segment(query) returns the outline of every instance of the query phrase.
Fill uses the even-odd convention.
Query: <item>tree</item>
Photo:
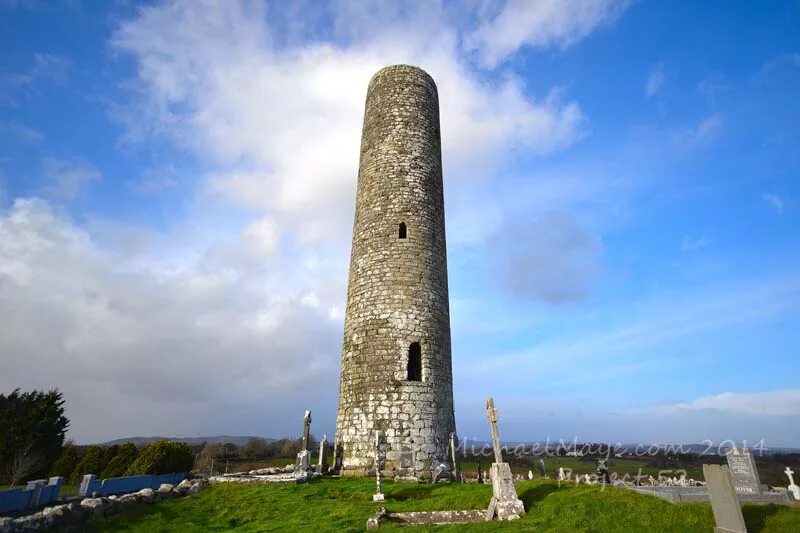
[[[142,449],[139,455],[126,471],[124,475],[160,474],[178,472],[188,472],[193,468],[194,456],[190,447],[185,442],[171,442],[163,440],[151,444]]]
[[[101,476],[104,479],[124,476],[127,470],[139,455],[139,449],[132,443],[128,442],[120,447],[117,452],[108,463]]]
[[[43,462],[42,456],[32,448],[32,444],[18,451],[12,459],[9,469],[9,477],[10,485],[14,486],[19,484],[28,477],[34,477],[31,475],[40,470]]]
[[[224,443],[222,446],[223,458],[234,458],[239,456],[239,450],[237,446],[233,443]]]
[[[97,445],[89,446],[70,477],[70,483],[79,483],[85,474],[93,474],[96,476],[100,476],[106,465],[106,456],[105,449],[101,446]]]
[[[60,455],[56,461],[51,465],[50,476],[60,476],[65,478],[69,478],[80,460],[79,459],[77,448],[72,441],[68,441],[63,447]]]
[[[260,459],[266,457],[268,454],[269,447],[268,442],[264,439],[255,437],[247,440],[243,446],[241,451],[243,456],[250,459]]]
[[[17,388],[8,395],[0,395],[0,480],[8,482],[13,478],[45,476],[51,464],[60,454],[69,421],[64,415],[64,402],[62,394],[56,389],[47,392],[35,391],[21,393]]]

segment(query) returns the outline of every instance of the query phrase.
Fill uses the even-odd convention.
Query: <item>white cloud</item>
[[[537,1],[509,0],[491,20],[484,21],[470,37],[468,41],[469,45],[476,49],[484,65],[493,68],[522,46],[546,47],[551,46],[567,47],[585,37],[600,25],[613,21],[622,13],[629,4],[629,0],[543,0]]]
[[[325,288],[337,282],[296,262],[271,265],[270,272],[247,273],[231,261],[218,268],[207,268],[209,262],[193,258],[182,235],[155,240],[134,252],[102,248],[93,234],[81,228],[41,199],[18,199],[0,218],[0,364],[0,390],[58,387],[64,391],[72,424],[71,435],[83,442],[137,434],[200,434],[206,431],[259,432],[266,435],[282,434],[307,406],[323,411],[324,418],[333,419],[328,405],[335,392],[341,322],[319,306],[308,306],[310,293],[321,302],[331,299]],[[167,270],[163,257],[178,252],[185,258]],[[286,284],[294,277],[285,270],[291,269],[307,283]],[[297,404],[296,412],[274,407]]]
[[[42,172],[45,179],[50,183],[47,187],[47,192],[67,200],[77,198],[91,182],[100,180],[102,175],[96,168],[86,161],[80,158],[76,158],[65,160],[47,157],[42,160]]]
[[[706,118],[699,123],[695,131],[695,137],[699,140],[706,139],[715,136],[721,128],[723,124],[722,118],[718,115],[715,114]]]
[[[787,389],[774,391],[747,393],[741,393],[727,392],[698,398],[691,401],[657,406],[645,409],[652,412],[664,414],[678,414],[689,411],[701,411],[706,410],[738,415],[765,416],[800,416],[800,389]]]
[[[681,245],[681,251],[688,252],[698,250],[708,246],[713,242],[709,239],[704,237],[700,237],[694,238],[688,235],[683,238]]]
[[[265,256],[271,255],[277,250],[279,242],[279,231],[276,222],[267,216],[249,224],[245,229],[244,234],[249,239],[250,248]]]
[[[0,137],[5,136],[12,139],[26,142],[37,143],[42,141],[44,137],[40,131],[34,129],[19,123],[0,120]]]
[[[577,103],[569,100],[556,88],[540,98],[528,97],[521,81],[512,75],[491,83],[472,71],[458,49],[458,33],[434,16],[423,17],[433,8],[411,10],[382,31],[361,32],[348,44],[317,42],[278,46],[283,30],[256,4],[210,4],[197,10],[195,3],[176,2],[142,8],[138,17],[122,23],[113,40],[115,49],[133,54],[139,67],[137,77],[142,96],[134,107],[119,112],[128,118],[130,140],[162,135],[199,155],[211,169],[208,190],[238,204],[256,208],[273,216],[282,228],[309,242],[325,239],[333,232],[346,235],[351,225],[364,98],[368,79],[384,65],[403,62],[417,64],[431,72],[439,87],[445,165],[449,178],[469,170],[474,162],[490,160],[514,148],[541,155],[569,145],[582,136],[584,117]],[[382,17],[362,24],[380,26]]]
[[[659,92],[664,81],[663,65],[659,64],[649,75],[645,87],[645,96],[649,98]]]
[[[686,147],[694,147],[706,145],[718,137],[723,127],[724,123],[723,118],[718,114],[713,114],[698,122],[695,126],[674,133],[673,140],[679,145]]]
[[[782,199],[778,195],[769,193],[770,194],[763,194],[762,197],[765,201],[769,203],[772,208],[779,214],[782,214],[784,209],[784,203]]]
[[[68,60],[58,55],[43,53],[33,53],[32,65],[22,72],[0,72],[0,105],[6,105],[15,106],[20,98],[28,99],[38,94],[42,83],[64,83],[71,63]]]
[[[760,278],[736,283],[728,282],[678,295],[668,291],[646,300],[626,300],[620,309],[597,309],[591,314],[599,319],[596,327],[577,328],[573,337],[538,341],[528,348],[497,354],[489,360],[483,358],[463,363],[460,371],[466,375],[481,376],[490,369],[496,372],[505,372],[516,380],[524,380],[540,372],[557,370],[569,364],[576,375],[593,375],[593,364],[600,360],[607,369],[615,365],[624,365],[631,355],[638,363],[642,354],[669,345],[670,341],[689,338],[701,332],[711,332],[725,326],[759,322],[776,316],[791,315],[800,308],[800,278],[791,276],[769,279]],[[530,361],[538,362],[534,367]]]

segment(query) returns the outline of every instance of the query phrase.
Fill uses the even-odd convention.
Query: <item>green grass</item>
[[[368,479],[323,479],[299,485],[245,485],[227,484],[211,486],[195,497],[170,500],[139,508],[127,514],[115,516],[95,526],[97,532],[209,532],[232,531],[240,532],[273,531],[363,531],[368,518],[379,505],[371,502],[375,482]],[[653,497],[610,487],[564,484],[546,480],[520,482],[517,489],[528,513],[522,520],[508,523],[497,522],[428,528],[416,527],[413,531],[526,531],[615,532],[641,531],[662,532],[707,532],[713,529],[713,515],[709,504],[692,504],[674,505]],[[469,509],[485,509],[492,494],[489,485],[465,484],[424,485],[386,482],[384,486],[386,501],[383,505],[390,511]],[[750,533],[800,531],[800,507],[755,506],[745,505],[744,513]],[[399,524],[381,525],[381,530],[398,530]]]
[[[546,457],[545,462],[547,471],[550,478],[555,478],[560,467],[571,469],[573,474],[596,473],[597,461],[583,461],[578,458],[568,457]],[[609,469],[621,476],[626,473],[634,475],[641,469],[643,475],[652,475],[656,477],[661,469],[649,466],[644,460],[622,458],[612,458],[608,463]],[[539,468],[538,459],[528,465],[511,464],[512,472],[526,475],[529,470],[533,472],[535,476],[539,477]],[[474,478],[477,471],[477,461],[466,461],[461,463],[462,471]],[[702,480],[702,469],[693,467],[686,468],[687,476]],[[491,465],[491,458],[481,465],[484,471]],[[678,475],[676,474],[664,474],[668,475]]]

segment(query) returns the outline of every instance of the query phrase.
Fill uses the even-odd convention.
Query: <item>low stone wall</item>
[[[710,501],[708,493],[705,487],[633,487],[623,486],[640,493],[651,495],[673,503],[681,503],[704,502]],[[764,492],[756,494],[737,494],[739,501],[743,503],[754,503],[786,505],[791,505],[793,502],[788,492]]]
[[[385,518],[391,522],[396,522],[408,525],[437,525],[480,522],[487,521],[486,516],[486,510],[452,510],[450,511],[410,512],[404,512],[388,513]]]
[[[17,533],[38,531],[76,532],[85,531],[87,522],[103,519],[108,516],[120,513],[142,504],[150,504],[160,500],[182,496],[189,496],[199,493],[208,481],[202,480],[185,480],[176,486],[169,484],[163,484],[156,490],[146,488],[134,493],[107,497],[85,498],[78,503],[74,502],[61,505],[46,507],[41,511],[30,515],[14,518],[8,517],[0,518],[0,533]]]
[[[300,471],[296,471],[295,465],[288,465],[284,467],[272,467],[245,472],[225,474],[209,478],[210,483],[240,483],[244,484],[259,483],[301,483],[322,476],[322,474],[313,469]]]

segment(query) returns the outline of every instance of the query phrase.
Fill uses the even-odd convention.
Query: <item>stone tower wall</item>
[[[336,437],[343,450],[343,474],[362,475],[373,468],[375,431],[382,431],[388,444],[385,471],[428,478],[432,467],[448,460],[449,434],[455,431],[452,386],[451,350],[438,96],[434,80],[421,69],[405,65],[384,68],[372,78],[368,88],[362,138],[341,369]],[[422,358],[422,381],[407,381],[409,349],[412,342],[420,343]],[[401,222],[406,226],[406,239],[399,238]]]

